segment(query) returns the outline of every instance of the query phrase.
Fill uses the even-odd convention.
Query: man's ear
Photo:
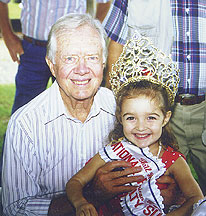
[[[53,76],[56,77],[55,72],[54,66],[55,67],[51,60],[46,57],[45,59],[47,63],[47,65],[48,65]]]
[[[163,127],[168,123],[171,117],[172,113],[173,112],[169,111],[166,113],[166,115],[163,122]]]
[[[106,63],[101,64],[103,65],[103,69],[107,68],[106,67]]]

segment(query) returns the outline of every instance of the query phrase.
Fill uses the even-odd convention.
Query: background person
[[[176,104],[171,121],[171,125],[179,145],[181,151],[185,156],[189,156],[192,164],[198,176],[198,182],[204,194],[206,193],[206,171],[205,167],[206,155],[206,146],[203,144],[202,135],[204,131],[206,103],[205,99],[206,89],[206,75],[205,71],[206,61],[206,36],[204,33],[206,7],[204,1],[191,1],[193,0],[184,1],[170,0],[171,14],[174,28],[173,29],[173,33],[174,39],[171,52],[172,58],[177,64],[180,71],[180,82],[178,92],[176,99]],[[108,69],[107,71],[111,71],[112,64],[117,60],[122,50],[123,44],[125,43],[128,33],[128,17],[130,13],[129,4],[135,1],[121,0],[115,0],[112,5],[107,17],[105,19],[104,23],[106,31],[111,40],[109,45],[108,58]],[[144,0],[136,0],[136,5],[139,2],[147,2]],[[106,78],[108,87],[108,72],[107,73]],[[148,2],[154,4],[154,1],[146,1]],[[139,4],[139,8],[141,8],[141,4]],[[150,17],[154,17],[152,13]],[[143,26],[142,29],[147,28]],[[143,21],[143,15],[141,18]]]
[[[54,1],[26,0],[22,0],[21,27],[22,25],[23,41],[13,32],[8,15],[8,4],[11,0],[0,0],[0,27],[3,38],[13,61],[17,61],[19,65],[15,80],[16,86],[16,92],[12,112],[13,113],[20,107],[28,102],[44,90],[46,89],[49,78],[52,76],[48,67],[45,61],[46,51],[46,46],[50,29],[53,23],[55,23],[57,19],[64,15],[71,13],[86,13],[87,5],[87,1],[83,0],[64,0]],[[110,6],[110,0],[97,0],[96,13],[96,17],[102,21]]]

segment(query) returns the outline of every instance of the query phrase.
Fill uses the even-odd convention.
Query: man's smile
[[[85,85],[89,83],[90,79],[86,79],[88,80],[70,80],[76,85]]]

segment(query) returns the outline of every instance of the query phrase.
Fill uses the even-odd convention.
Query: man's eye
[[[99,60],[99,56],[97,55],[90,55],[92,56],[87,56],[86,59],[87,61],[92,62],[98,62]]]
[[[70,64],[72,64],[76,62],[77,61],[77,57],[73,56],[69,56],[65,57],[64,61],[65,59],[65,63]]]

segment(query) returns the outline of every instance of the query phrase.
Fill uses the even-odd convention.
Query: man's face
[[[66,32],[57,38],[57,50],[56,54],[55,63],[52,67],[52,72],[58,82],[63,99],[67,100],[68,96],[69,97],[78,101],[93,98],[99,87],[102,81],[103,75],[103,68],[102,47],[99,35],[97,31],[89,26],[85,25],[80,27],[71,33],[70,32]]]

